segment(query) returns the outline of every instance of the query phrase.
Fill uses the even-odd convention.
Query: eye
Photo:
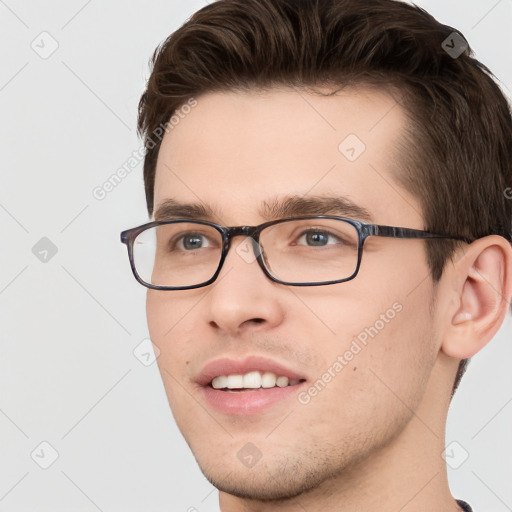
[[[340,238],[325,230],[315,229],[309,229],[301,235],[297,241],[297,244],[300,244],[303,239],[306,245],[311,246],[324,246],[329,244],[329,238],[335,244],[343,242]]]
[[[183,250],[187,251],[194,250],[212,246],[211,245],[209,238],[201,234],[197,233],[187,233],[176,238],[174,243],[171,248],[176,248],[179,250]]]

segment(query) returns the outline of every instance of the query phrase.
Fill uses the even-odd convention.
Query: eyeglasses
[[[257,261],[265,275],[274,282],[292,286],[313,286],[340,283],[354,279],[359,270],[365,240],[371,236],[411,239],[451,239],[472,243],[470,239],[458,236],[436,234],[421,230],[372,224],[342,217],[318,215],[285,218],[254,226],[224,227],[208,221],[179,219],[149,223],[121,232],[121,242],[127,245],[131,268],[137,281],[148,288],[160,290],[182,290],[203,287],[213,283],[218,276],[228,253],[232,239],[236,236],[249,237],[250,243],[238,245],[237,252],[248,262]]]

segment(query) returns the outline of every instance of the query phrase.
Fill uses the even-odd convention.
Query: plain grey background
[[[110,1],[82,0],[45,2],[0,0],[0,126],[1,156],[0,214],[1,230],[0,305],[1,344],[0,359],[0,511],[65,512],[92,511],[218,511],[218,492],[205,480],[174,423],[156,365],[147,354],[148,334],[145,316],[145,289],[133,279],[118,232],[147,221],[143,190],[142,163],[130,159],[142,146],[136,135],[136,108],[148,74],[148,60],[155,47],[206,2],[197,0]],[[450,483],[454,495],[469,500],[476,512],[503,512],[512,510],[512,339],[512,323],[509,317],[498,335],[472,362],[450,409],[447,433]],[[424,0],[417,3],[464,33],[479,58],[493,70],[509,98],[512,87],[511,30],[512,0]],[[96,191],[126,163],[134,169],[100,200]]]

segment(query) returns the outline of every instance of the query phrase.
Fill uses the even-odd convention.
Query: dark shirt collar
[[[461,500],[456,500],[459,506],[461,507],[464,512],[472,512],[472,508],[465,502]]]

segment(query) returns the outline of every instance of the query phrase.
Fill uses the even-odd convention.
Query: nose
[[[257,245],[252,238],[242,235],[232,239],[231,245],[218,278],[212,285],[205,298],[209,323],[212,327],[230,334],[238,333],[242,330],[253,328],[264,329],[276,326],[283,320],[285,311],[283,302],[284,286],[269,280],[258,264],[256,258],[258,250]]]

